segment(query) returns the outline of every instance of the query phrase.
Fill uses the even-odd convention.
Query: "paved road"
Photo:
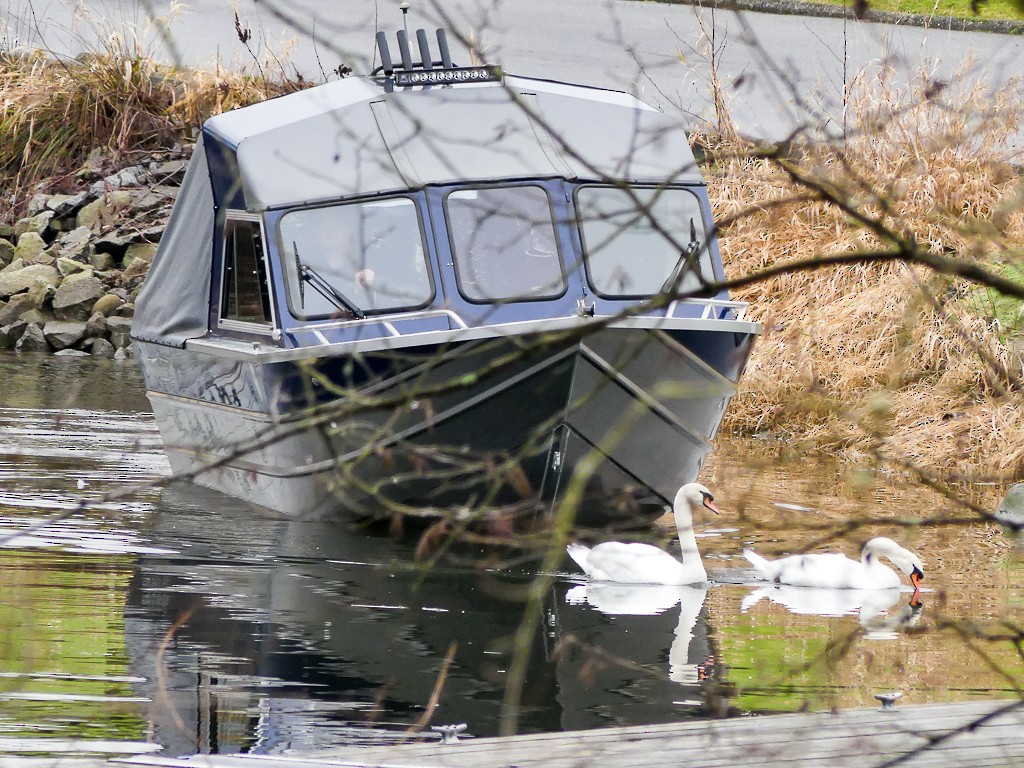
[[[1024,72],[1024,37],[932,29],[831,19],[701,10],[685,5],[617,0],[445,0],[456,29],[481,39],[491,59],[516,74],[568,80],[634,92],[669,111],[678,111],[694,122],[712,118],[707,51],[713,39],[720,76],[736,121],[743,131],[760,136],[779,136],[812,119],[830,119],[835,127],[841,124],[843,86],[866,67],[891,66],[897,84],[924,73],[957,86],[980,82],[992,87]],[[285,51],[285,40],[296,41],[286,60],[306,77],[318,79],[342,62],[364,72],[373,54],[373,30],[397,30],[403,23],[397,0],[240,0],[236,4],[253,35],[250,45],[259,53]],[[84,0],[94,16],[77,15],[72,0],[8,0],[9,10],[0,12],[0,29],[6,42],[44,42],[57,52],[70,53],[109,33],[144,26],[147,16],[141,0]],[[236,37],[230,0],[193,0],[171,26],[178,59],[193,66],[231,66],[252,59]],[[440,23],[431,0],[412,0],[408,28],[435,27]],[[173,56],[165,46],[161,55]]]

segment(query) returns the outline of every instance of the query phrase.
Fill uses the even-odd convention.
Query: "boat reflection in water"
[[[522,589],[530,574],[508,575],[472,562],[483,554],[464,550],[427,569],[414,563],[415,541],[401,541],[328,522],[255,517],[249,506],[195,486],[166,489],[149,534],[152,545],[176,552],[141,556],[128,598],[125,626],[131,673],[145,680],[139,693],[149,698],[154,736],[168,754],[270,752],[396,741],[421,719],[451,651],[452,655],[430,725],[466,722],[472,736],[497,734],[512,639],[523,616]],[[551,597],[537,621],[519,716],[520,733],[670,721],[708,714],[703,702],[713,652],[703,611],[704,588],[634,589],[628,594],[556,580]]]

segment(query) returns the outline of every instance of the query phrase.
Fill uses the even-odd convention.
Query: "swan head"
[[[702,507],[719,514],[719,510],[715,504],[713,494],[702,484],[694,482],[683,485],[676,494],[673,505],[673,509],[677,513],[682,509],[688,509],[691,515]]]
[[[865,544],[861,555],[865,563],[869,563],[874,555],[883,555],[907,575],[916,590],[920,589],[920,582],[924,580],[923,562],[918,556],[890,539],[883,537],[878,537],[870,540]]]

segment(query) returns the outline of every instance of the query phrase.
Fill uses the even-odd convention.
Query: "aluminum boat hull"
[[[339,513],[349,517],[386,514],[390,505],[409,503],[425,509],[470,504],[507,505],[546,510],[576,482],[582,482],[585,521],[600,524],[637,523],[661,513],[680,485],[696,479],[757,335],[743,322],[717,330],[695,327],[607,327],[581,334],[531,334],[426,344],[343,355],[229,357],[216,345],[182,351],[139,342],[149,397],[175,474],[192,473],[198,483],[288,515],[305,517]]]

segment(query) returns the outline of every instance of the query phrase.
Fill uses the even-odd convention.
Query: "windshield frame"
[[[582,259],[588,288],[598,297],[611,300],[647,300],[664,293],[668,281],[678,266],[690,240],[689,221],[693,218],[699,244],[696,255],[701,277],[710,282],[719,279],[719,269],[711,249],[713,240],[707,225],[708,217],[700,195],[687,186],[631,185],[627,187],[604,183],[587,183],[576,186],[572,193],[577,232],[582,250]],[[678,248],[668,252],[674,254],[664,262],[664,273],[651,280],[651,285],[657,285],[657,290],[649,291],[608,290],[608,279],[599,281],[594,256],[588,248],[588,223],[584,219],[586,208],[580,197],[591,190],[607,190],[627,195],[630,191],[642,198],[649,195],[655,204],[666,195],[686,194],[691,198],[693,215],[676,223],[676,228],[670,229],[657,217],[654,224],[671,232]],[[701,281],[691,269],[683,272],[675,281],[674,293],[700,293]],[[634,207],[628,210],[624,209],[621,215],[650,220],[649,216]],[[659,235],[656,229],[652,228],[649,236]],[[663,244],[671,248],[671,241],[663,240]]]
[[[479,185],[467,185],[445,191],[443,199],[443,213],[457,289],[461,298],[473,304],[484,305],[493,305],[528,302],[542,302],[556,300],[565,296],[569,289],[569,271],[566,266],[556,209],[549,190],[536,180],[524,183],[510,183]],[[550,225],[550,240],[545,242],[554,249],[543,258],[554,258],[558,272],[558,281],[547,283],[550,287],[541,293],[511,291],[499,296],[496,291],[487,292],[481,284],[476,291],[471,290],[471,283],[468,279],[469,255],[470,248],[465,251],[461,247],[468,244],[454,231],[457,217],[452,214],[452,197],[461,193],[507,192],[513,190],[523,190],[529,188],[539,190],[543,196],[547,217],[535,220],[529,231],[531,238],[535,228],[543,224]],[[519,242],[521,238],[517,236],[510,241]],[[522,256],[530,256],[524,252]]]
[[[296,261],[329,284],[367,316],[392,314],[423,309],[430,306],[437,298],[437,286],[426,234],[422,203],[412,194],[399,194],[382,197],[364,198],[291,208],[280,212],[275,228],[276,241],[282,267],[285,300],[291,317],[303,322],[357,317],[357,313],[343,310],[301,276]],[[305,244],[290,231],[300,220],[294,218],[312,214],[311,221],[334,210],[343,216],[346,209],[393,205],[397,207],[409,203],[415,216],[415,231],[409,220],[400,223],[411,237],[415,233],[414,243],[419,252],[408,261],[418,279],[408,284],[413,294],[408,302],[393,300],[381,307],[366,299],[372,295],[376,299],[376,272],[366,260],[371,246],[388,243],[386,233],[375,237],[364,233],[359,237],[372,240],[370,247],[344,249],[342,258],[357,254],[361,263],[336,264],[324,258],[323,251],[341,242],[337,240],[318,247],[307,237]],[[300,304],[301,300],[308,306],[311,293],[321,297],[320,304],[332,304],[331,308],[324,311],[306,311]],[[345,266],[359,266],[350,277],[343,271]],[[406,270],[390,270],[381,274],[408,275]],[[321,240],[330,237],[324,231],[316,234]],[[383,296],[398,296],[385,290]]]

